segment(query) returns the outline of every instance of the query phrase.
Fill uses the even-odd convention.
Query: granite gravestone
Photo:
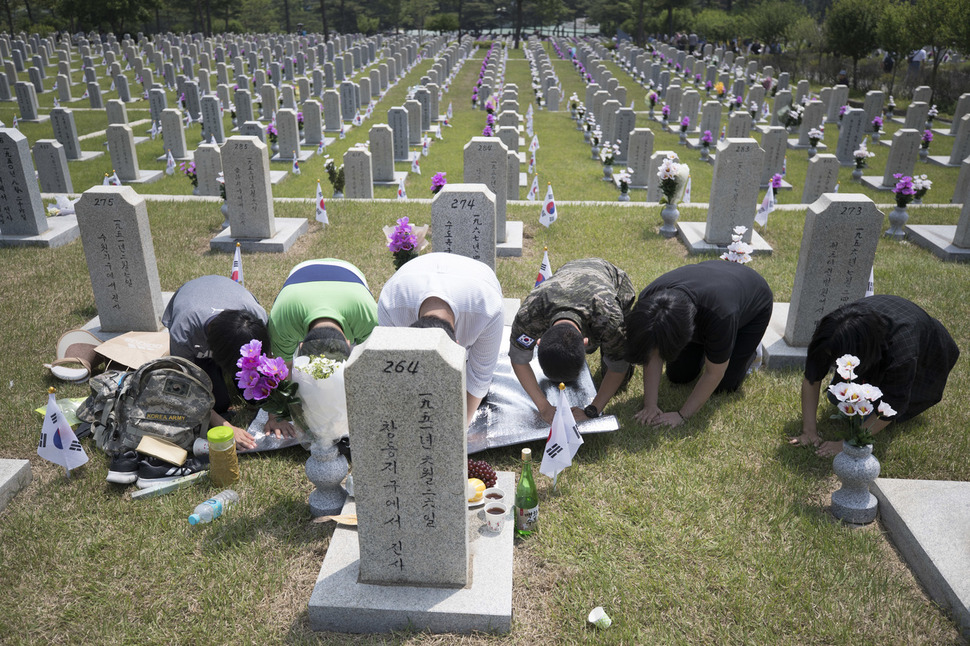
[[[385,124],[375,124],[369,131],[370,150],[373,176],[373,182],[379,184],[391,183],[395,182],[394,164],[393,133],[391,127]]]
[[[304,144],[308,146],[318,146],[323,140],[322,107],[318,101],[314,99],[310,99],[304,101],[302,109],[304,122]]]
[[[647,128],[635,128],[628,137],[629,141],[627,161],[627,165],[631,173],[630,188],[643,189],[648,186],[648,175],[654,140],[654,136],[651,130]]]
[[[448,183],[432,198],[432,222],[431,226],[432,246],[434,251],[460,254],[481,261],[494,270],[496,259],[495,245],[496,195],[487,186],[478,183],[454,184]],[[501,169],[504,180],[508,168],[503,164]],[[506,190],[503,182],[502,191]]]
[[[903,128],[910,129],[915,129],[921,132],[924,130],[930,106],[925,102],[914,101],[908,108],[906,114]]]
[[[788,145],[794,148],[806,148],[810,147],[810,139],[808,134],[811,130],[821,128],[824,115],[824,105],[819,101],[810,101],[805,107],[802,114],[802,120],[799,126],[799,136],[797,140],[790,140]]]
[[[724,246],[731,243],[734,227],[741,225],[747,228],[744,238],[745,243],[751,241],[753,222],[758,203],[758,180],[763,164],[764,152],[754,139],[729,139],[718,142],[714,167],[704,239],[709,244]]]
[[[506,242],[506,215],[508,164],[507,149],[497,137],[474,137],[464,146],[463,161],[463,181],[467,183],[484,183],[493,194],[492,198],[495,204],[495,227],[493,244]],[[494,267],[494,259],[490,266]]]
[[[807,209],[789,310],[783,339],[791,346],[806,348],[820,319],[838,307],[861,298],[865,295],[883,222],[883,216],[869,197],[859,194],[824,194]]]
[[[955,108],[949,132],[950,136],[956,136],[964,116],[970,112],[970,92],[960,95],[956,108]]]
[[[840,166],[836,157],[830,154],[818,154],[809,160],[801,202],[807,204],[815,202],[822,194],[834,192],[838,184],[838,174]]]
[[[198,185],[198,194],[204,196],[220,196],[221,192],[218,177],[222,170],[222,161],[220,148],[217,144],[201,143],[194,153],[194,160]]]
[[[46,193],[73,193],[73,187],[64,146],[55,140],[41,139],[36,142],[33,148],[33,155],[38,174],[38,178],[41,190]]]
[[[36,91],[32,83],[26,82],[17,82],[15,85],[15,91],[22,121],[31,122],[35,122],[46,121],[47,117],[46,114],[42,117],[39,113],[38,103]]]
[[[365,343],[355,348],[344,370],[354,468],[354,491],[358,520],[360,582],[373,585],[410,585],[462,588],[469,583],[469,533],[464,492],[467,480],[466,460],[464,348],[450,341],[442,330],[377,327]]]
[[[99,318],[100,329],[105,332],[157,331],[162,329],[161,318],[163,307],[161,289],[145,200],[128,187],[98,185],[86,190],[76,205],[77,219]]]
[[[164,172],[160,170],[144,171],[140,169],[135,146],[134,136],[130,127],[126,125],[114,124],[108,126],[106,132],[108,145],[113,169],[122,182],[137,183],[146,183],[159,180]]]
[[[73,113],[70,109],[62,108],[53,108],[50,113],[51,124],[55,139],[64,147],[64,152],[68,161],[73,161],[89,159],[102,155],[103,151],[89,152],[81,151]]]
[[[163,144],[166,152],[170,152],[176,160],[185,160],[190,159],[186,149],[186,144],[184,128],[181,114],[179,110],[172,108],[162,110],[160,120],[161,120]]]
[[[229,212],[230,230],[232,238],[265,239],[274,237],[276,233],[272,194],[269,172],[268,147],[255,137],[238,136],[228,138],[221,148],[226,192],[226,201]]]
[[[343,126],[341,115],[341,98],[340,93],[335,90],[329,89],[323,93],[323,106],[325,127],[325,131],[330,132],[338,132],[342,130]]]
[[[208,95],[201,98],[201,112],[202,118],[203,140],[207,142],[213,137],[218,144],[224,143],[225,139],[224,125],[222,115],[222,111],[219,106],[219,99],[213,95]]]
[[[127,110],[124,102],[116,99],[109,99],[106,108],[107,119],[109,124],[115,124],[128,125],[129,121],[128,120]]]
[[[891,190],[897,182],[893,174],[912,176],[916,161],[919,153],[921,137],[921,131],[902,128],[894,133],[883,177],[863,177],[863,182],[875,188],[883,190]]]
[[[412,99],[404,102],[404,107],[407,112],[408,118],[409,145],[420,146],[422,143],[422,108],[419,102]]]
[[[764,157],[760,177],[760,186],[763,190],[770,185],[772,177],[776,174],[781,174],[785,163],[785,155],[787,147],[787,131],[784,127],[776,126],[769,126],[764,128],[761,143],[764,153]]]
[[[836,151],[836,155],[842,166],[854,166],[854,151],[858,148],[866,133],[865,124],[865,111],[855,108],[849,108],[843,117]]]
[[[409,131],[408,114],[406,110],[403,106],[392,107],[388,111],[388,124],[392,131],[393,139],[393,153],[395,162],[405,162],[410,161],[409,148]]]
[[[371,162],[371,153],[363,147],[352,147],[344,153],[343,160],[345,171],[345,184],[344,195],[350,199],[373,199],[373,178]]]
[[[48,223],[31,162],[30,149],[27,137],[17,129],[0,129],[0,236],[36,236],[50,229]],[[6,246],[5,241],[0,240],[0,246]]]
[[[750,132],[752,124],[752,116],[747,112],[739,110],[735,110],[729,117],[726,132],[726,137],[732,139],[747,138]]]

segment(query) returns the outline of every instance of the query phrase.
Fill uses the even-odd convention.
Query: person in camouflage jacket
[[[599,258],[589,258],[567,262],[550,278],[536,286],[521,306],[512,324],[509,355],[514,373],[545,421],[551,423],[556,410],[542,392],[530,363],[537,346],[540,366],[548,379],[555,382],[576,380],[585,364],[585,355],[600,349],[605,371],[603,380],[591,404],[584,409],[573,408],[576,421],[598,416],[626,379],[630,365],[625,359],[625,316],[632,309],[636,294],[627,274],[607,261]]]

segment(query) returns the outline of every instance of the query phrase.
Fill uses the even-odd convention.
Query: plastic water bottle
[[[193,512],[188,518],[189,523],[193,525],[210,522],[214,519],[220,516],[233,504],[239,501],[239,494],[230,489],[227,489],[198,505]]]

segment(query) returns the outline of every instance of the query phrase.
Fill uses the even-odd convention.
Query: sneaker
[[[119,484],[129,484],[134,482],[138,479],[139,461],[139,456],[133,449],[111,458],[106,479],[109,482]]]
[[[190,475],[204,469],[204,465],[194,458],[189,458],[182,466],[177,466],[149,455],[140,462],[136,485],[142,490],[163,483],[170,482],[179,478]]]

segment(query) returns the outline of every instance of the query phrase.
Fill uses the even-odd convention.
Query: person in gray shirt
[[[210,426],[226,425],[233,429],[236,442],[243,448],[256,448],[255,440],[246,430],[230,424],[223,416],[231,405],[229,380],[234,378],[241,347],[255,339],[261,341],[265,349],[269,350],[269,339],[266,325],[267,315],[264,309],[244,286],[224,276],[208,275],[188,281],[175,292],[164,312],[161,322],[170,330],[170,354],[190,360],[204,370],[211,379],[215,403],[210,418]],[[281,422],[272,417],[266,427],[267,431],[275,431],[277,435],[292,435],[294,427],[288,422]]]

